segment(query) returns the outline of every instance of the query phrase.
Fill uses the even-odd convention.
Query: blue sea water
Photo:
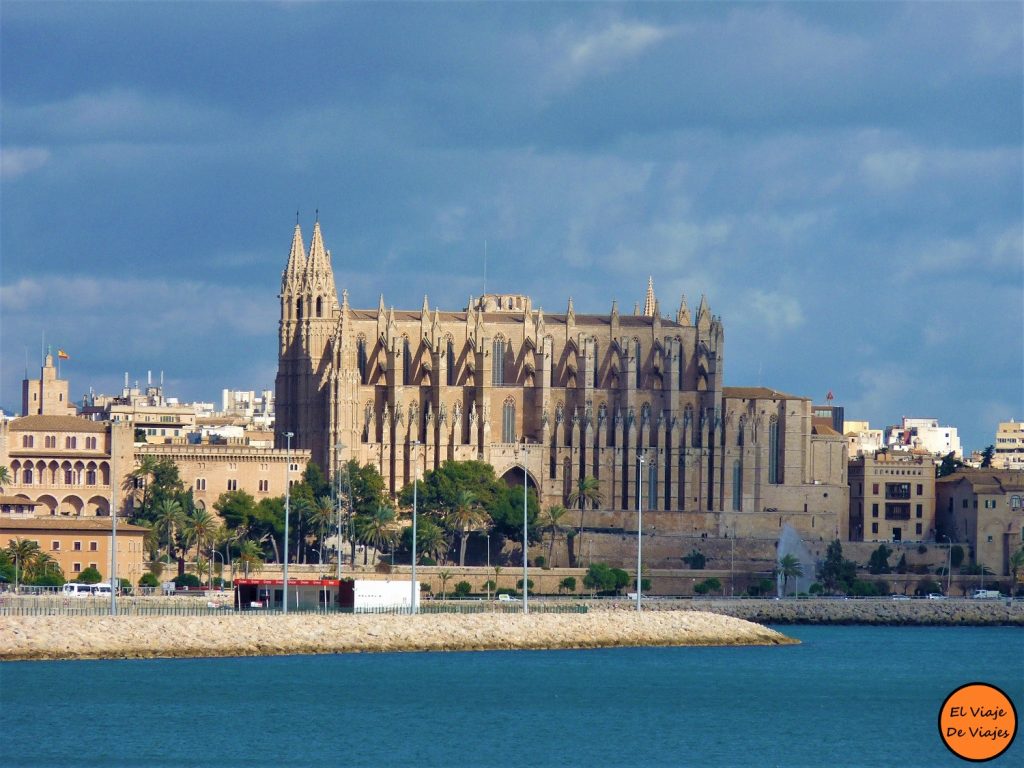
[[[782,631],[804,642],[791,647],[610,649],[604,650],[391,654],[213,659],[6,663],[0,666],[0,764],[24,766],[392,766],[697,766],[704,768],[743,766],[963,766],[938,739],[937,715],[944,698],[959,685],[980,680],[1000,686],[1024,713],[1024,633],[1015,628],[783,627]],[[991,765],[1024,765],[1024,738]]]

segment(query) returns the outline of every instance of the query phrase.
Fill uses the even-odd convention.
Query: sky
[[[419,308],[426,293],[431,305],[458,311],[483,290],[486,242],[488,291],[525,293],[548,313],[563,313],[571,295],[577,313],[631,312],[652,275],[662,311],[673,317],[683,293],[693,309],[703,293],[724,324],[726,386],[766,386],[822,401],[830,389],[848,417],[883,427],[908,415],[957,426],[967,451],[992,443],[998,420],[1024,419],[1024,228],[1022,4],[1018,3],[487,3],[41,3],[3,0],[0,11],[0,406],[17,412],[25,370],[38,377],[43,340],[71,356],[61,367],[74,396],[119,391],[126,370],[133,382],[164,371],[167,395],[218,403],[221,389],[272,389],[276,368],[278,293],[297,213],[308,243],[317,213],[338,281],[355,307]]]

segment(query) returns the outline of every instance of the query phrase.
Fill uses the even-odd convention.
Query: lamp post
[[[411,575],[410,592],[410,614],[417,614],[417,604],[416,600],[417,596],[416,568],[417,552],[417,518],[418,496],[418,466],[416,463],[416,449],[419,444],[418,439],[411,442],[413,465],[414,485],[412,539]]]
[[[112,616],[117,615],[117,605],[116,601],[118,584],[117,579],[117,517],[118,513],[117,504],[118,476],[116,471],[117,463],[117,450],[119,446],[115,446],[114,433],[115,428],[111,424],[110,431],[111,469],[111,507],[110,507],[112,522],[111,549],[111,601],[110,612]]]
[[[289,528],[290,496],[290,476],[291,466],[290,456],[291,440],[295,434],[291,432],[282,433],[286,438],[286,483],[285,506],[285,519],[283,553],[283,613],[287,615],[288,609],[288,561],[289,557],[288,550]]]
[[[642,582],[641,577],[642,555],[642,484],[643,468],[645,460],[642,452],[638,452],[637,456],[638,468],[637,505],[638,523],[636,583],[636,611],[641,612]]]
[[[523,491],[523,613],[528,614],[528,594],[529,590],[528,569],[528,509],[527,505],[528,493],[528,445],[524,436],[523,451],[523,468],[524,472]]]
[[[335,510],[338,518],[336,548],[336,577],[340,583],[341,578],[341,552],[342,530],[341,500],[340,487],[339,454],[344,447],[343,443],[340,442],[335,445],[335,476],[333,486],[335,493]],[[351,488],[349,488],[349,494],[351,494]]]

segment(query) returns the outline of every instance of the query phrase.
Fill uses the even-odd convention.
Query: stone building
[[[1014,552],[1024,547],[1024,470],[964,469],[935,481],[940,531],[954,543],[968,544],[974,562],[990,568],[996,575],[1005,576],[1010,574],[1010,559]]]
[[[849,464],[850,508],[849,538],[853,541],[897,542],[904,541],[936,541],[935,470],[931,455],[922,450],[914,453],[880,451],[851,458]]]
[[[68,381],[57,378],[52,356],[47,354],[39,380],[26,380],[23,388],[25,415],[10,421],[0,421],[0,465],[7,466],[12,480],[3,487],[7,495],[25,498],[38,503],[37,514],[68,516],[108,516],[114,490],[121,488],[117,478],[130,472],[134,464],[132,428],[127,424],[93,421],[73,415],[67,408]],[[36,398],[31,396],[41,392],[43,396]]]
[[[605,502],[598,514],[612,515],[638,507],[638,456],[644,457],[641,504],[646,511],[691,515],[694,527],[718,535],[724,530],[778,531],[787,517],[807,535],[842,533],[847,507],[845,442],[840,435],[814,435],[810,401],[760,388],[728,392],[724,387],[724,329],[703,296],[692,313],[684,296],[672,317],[664,317],[650,280],[643,307],[623,316],[613,300],[608,314],[578,314],[570,297],[564,312],[550,315],[524,295],[490,293],[470,299],[461,312],[431,308],[426,296],[419,310],[395,310],[381,297],[375,310],[350,307],[346,290],[337,295],[331,260],[317,222],[308,255],[297,225],[281,283],[278,373],[276,383],[278,448],[286,431],[327,470],[349,458],[378,465],[392,494],[412,480],[414,472],[434,468],[447,459],[480,459],[493,465],[498,476],[516,485],[525,481],[538,490],[543,505],[561,504],[582,475],[596,477]]]

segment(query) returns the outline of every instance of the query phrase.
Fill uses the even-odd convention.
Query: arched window
[[[30,466],[26,466],[23,472],[23,483],[26,485],[31,485],[33,482],[33,468]]]
[[[638,389],[642,387],[642,351],[641,342],[637,339],[634,340],[635,348],[636,370],[636,386]]]
[[[732,507],[734,511],[740,511],[742,508],[742,469],[740,461],[736,460],[733,463],[733,471],[732,488],[733,502]]]
[[[781,482],[778,462],[779,454],[779,432],[777,419],[774,415],[770,421],[769,428],[768,467],[769,483],[774,484],[778,484]]]
[[[600,378],[599,374],[600,370],[599,353],[599,345],[596,340],[593,347],[594,352],[593,363],[594,372],[593,381],[593,386],[596,388],[600,386]]]
[[[303,301],[300,297],[296,302],[296,312],[297,320],[303,320]]]
[[[450,337],[447,341],[447,384],[453,387],[456,383],[456,365],[454,345],[453,341]]]
[[[738,425],[736,439],[736,445],[739,447],[743,447],[745,438],[744,435],[745,425],[745,421],[744,417],[740,417],[738,421]]]
[[[1018,509],[1022,506],[1022,501],[1021,496],[1017,495],[1013,495],[1011,498],[1011,509]]]
[[[317,297],[316,302],[316,317],[318,318],[322,317],[322,297]]]
[[[357,341],[357,364],[360,376],[360,380],[361,384],[367,384],[367,358],[366,341],[365,337],[360,336]]]
[[[515,427],[516,411],[514,400],[508,397],[503,404],[502,421],[502,442],[507,443],[511,443],[516,441],[516,431]]]
[[[493,340],[492,355],[492,385],[502,385],[505,383],[504,374],[505,340],[500,336]]]
[[[411,369],[412,363],[410,345],[408,338],[406,336],[403,340],[403,366],[402,381],[403,385],[409,385],[411,378]]]

